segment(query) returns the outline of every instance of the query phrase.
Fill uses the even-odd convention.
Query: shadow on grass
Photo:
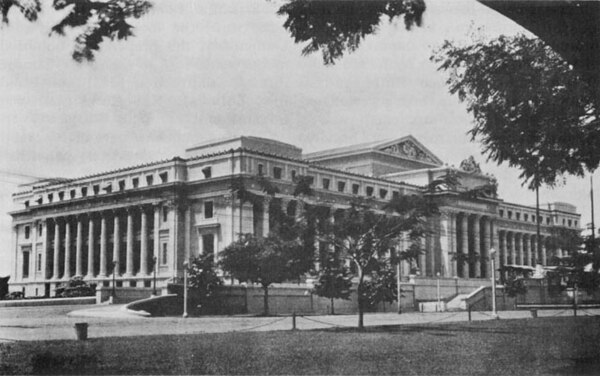
[[[32,374],[52,374],[56,375],[69,374],[80,374],[88,370],[93,370],[97,368],[99,362],[97,357],[93,355],[81,354],[56,354],[49,351],[34,354],[31,358]]]
[[[570,365],[562,367],[558,369],[554,370],[553,374],[562,375],[598,375],[600,368],[600,358],[595,356],[586,357],[574,358],[570,359],[573,363]]]
[[[482,333],[505,334],[512,335],[520,333],[520,331],[516,329],[499,328],[480,326],[448,324],[428,324],[426,325],[392,325],[370,326],[363,329],[359,329],[355,327],[341,327],[321,329],[314,329],[314,331],[350,332],[373,333],[423,333],[442,336],[449,336],[456,335],[452,333],[462,333],[466,332],[475,333]]]

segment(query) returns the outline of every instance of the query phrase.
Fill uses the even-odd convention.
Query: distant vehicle
[[[24,295],[23,292],[19,291],[14,291],[5,295],[4,298],[7,300],[15,300],[24,299]]]

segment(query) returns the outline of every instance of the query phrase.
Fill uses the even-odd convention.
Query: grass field
[[[49,341],[6,343],[0,345],[0,374],[249,374],[334,374],[481,375],[600,374],[600,317],[568,317],[519,320],[504,320],[419,326],[415,325],[370,328],[363,332],[351,330],[329,330],[273,332],[256,332],[169,336],[147,336],[91,339],[87,341]]]

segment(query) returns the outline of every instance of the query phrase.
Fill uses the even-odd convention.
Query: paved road
[[[42,307],[20,307],[0,308],[0,342],[40,340],[75,339],[74,323],[86,321],[89,325],[88,333],[90,338],[99,337],[209,333],[222,332],[288,330],[292,329],[292,317],[215,316],[211,317],[193,317],[187,318],[169,317],[146,318],[127,313],[120,304],[111,306],[64,306]],[[445,312],[443,313],[378,313],[365,315],[365,326],[380,325],[421,324],[468,321],[468,312]],[[297,317],[297,329],[302,330],[342,326],[353,327],[357,325],[357,315],[337,315],[335,316],[315,316]],[[498,313],[501,319],[530,318],[530,311],[503,311]],[[552,316],[573,316],[572,310],[548,310],[538,312],[539,317]],[[489,320],[493,318],[489,312],[473,312],[472,320]],[[600,315],[600,309],[580,311],[580,315]]]

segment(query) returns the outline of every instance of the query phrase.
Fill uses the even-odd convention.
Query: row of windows
[[[576,228],[578,225],[578,221],[569,219],[562,218],[562,225],[565,226],[571,227],[574,225]],[[531,221],[535,223],[536,219],[536,215],[530,215],[527,213],[523,213],[522,220],[528,222],[531,216]],[[513,219],[513,211],[507,209],[506,214],[508,219]],[[521,212],[515,212],[514,214],[517,221],[521,220]],[[545,220],[547,225],[552,224],[552,219],[549,215]],[[505,213],[503,209],[499,209],[499,215],[502,219]],[[540,215],[540,223],[544,223],[544,217]]]
[[[331,179],[327,178],[321,178],[321,188],[325,190],[332,190]],[[347,193],[347,183],[344,181],[337,181],[336,191],[342,193]],[[381,199],[387,199],[389,195],[388,189],[383,188],[379,188],[377,192],[377,197]],[[365,195],[368,197],[375,197],[376,191],[375,187],[371,186],[365,186]],[[350,191],[353,195],[359,195],[361,190],[361,185],[357,183],[352,183]],[[399,191],[392,191],[392,197],[395,198],[399,197]]]
[[[89,187],[85,186],[80,188],[79,191],[80,197],[87,197],[88,194],[99,195],[102,190],[106,193],[111,193],[114,191],[123,191],[127,188],[125,178],[117,181],[115,185],[111,182],[107,183],[102,186],[99,184],[92,185],[90,193]],[[75,199],[77,196],[77,189],[72,189],[67,192],[65,191],[60,191],[55,194],[53,193],[48,193],[45,198],[46,203],[51,203],[55,201],[62,201],[66,199]],[[154,175],[150,174],[144,177],[145,182],[145,186],[151,186],[155,184]],[[161,184],[167,183],[169,181],[168,172],[157,174]],[[130,188],[134,189],[140,187],[140,177],[132,177]],[[38,204],[44,203],[44,197],[42,195],[34,201]],[[30,201],[28,200],[24,202],[26,208],[30,206]]]

